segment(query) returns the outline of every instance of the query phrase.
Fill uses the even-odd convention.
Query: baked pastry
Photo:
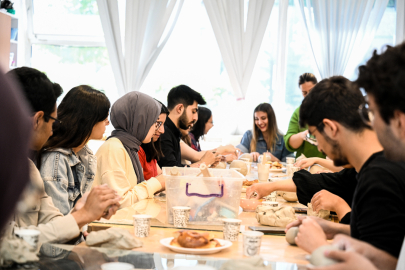
[[[259,180],[258,179],[251,181],[247,180],[243,181],[242,187],[243,186],[248,187],[253,185],[254,184],[259,183]]]
[[[199,233],[194,231],[184,230],[182,231],[178,231],[173,239],[170,244],[170,245],[179,247],[188,248],[202,249],[220,247],[221,245],[218,241],[213,238],[213,237],[214,236],[209,233]]]

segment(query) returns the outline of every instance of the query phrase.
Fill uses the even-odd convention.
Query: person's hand
[[[225,157],[225,161],[228,162],[233,162],[231,161],[235,160],[239,158],[234,154],[229,154],[231,155],[226,155]]]
[[[339,203],[346,203],[338,196],[330,192],[325,190],[322,190],[318,192],[312,197],[311,202],[313,210],[317,213],[321,210],[325,210],[336,211],[337,207]]]
[[[367,251],[376,248],[371,245],[365,242],[358,240],[355,239],[347,235],[341,234],[339,234],[334,237],[333,241],[333,245],[338,247],[339,249],[348,251],[352,251],[360,254],[364,256],[367,256]]]
[[[298,233],[295,239],[296,244],[301,248],[306,251],[310,253],[321,246],[328,244],[325,233],[319,224],[315,220],[308,218],[304,219],[299,227]]]
[[[236,147],[231,144],[224,146],[220,146],[216,149],[216,153],[223,155],[232,154],[233,154],[237,155],[237,150],[239,150],[240,152],[240,150],[236,148]]]
[[[310,132],[307,130],[304,131],[297,134],[299,134],[301,139],[305,141],[308,133]]]
[[[339,233],[338,229],[336,228],[336,224],[331,221],[327,221],[323,219],[313,216],[297,216],[297,220],[288,224],[285,231],[286,232],[292,227],[297,227],[301,225],[303,221],[307,218],[312,219],[318,224],[319,224],[325,234],[328,240],[329,239],[333,239],[334,236]],[[337,224],[337,225],[341,225],[339,224]]]
[[[253,152],[249,154],[252,156],[254,162],[257,162],[260,155],[261,154],[257,152]]]
[[[201,159],[198,163],[205,163],[207,166],[212,164],[216,162],[216,156],[218,156],[210,151],[206,151]]]
[[[299,168],[304,169],[310,167],[316,163],[317,163],[319,158],[315,157],[311,158],[306,158],[296,162],[294,165],[296,167],[301,167]]]
[[[99,219],[105,215],[105,211],[108,207],[113,208],[111,207],[115,205],[119,207],[120,203],[119,202],[120,198],[117,194],[116,191],[110,188],[106,185],[97,186],[93,188],[88,195],[83,206],[78,210],[72,213],[73,216],[78,224],[79,228],[80,228],[86,224]]]
[[[165,183],[166,179],[164,175],[161,174],[155,177],[157,180],[158,180],[162,187],[162,190],[161,191],[165,190]]]
[[[247,199],[254,198],[253,195],[255,191],[257,193],[257,197],[254,199],[259,199],[265,196],[270,195],[270,193],[274,191],[272,188],[272,183],[256,183],[258,184],[254,184],[246,189],[246,197]]]
[[[361,270],[365,269],[370,270],[377,270],[377,268],[365,257],[355,252],[335,250],[331,251],[325,251],[324,254],[327,257],[341,262],[333,265],[321,267],[314,267],[310,269],[323,270]]]
[[[82,197],[77,201],[72,211],[72,213],[81,209],[82,209],[86,202],[88,196],[90,192],[85,192],[87,193],[84,193]]]
[[[332,171],[328,170],[319,170],[321,171],[317,171],[316,174],[327,173],[334,173]]]

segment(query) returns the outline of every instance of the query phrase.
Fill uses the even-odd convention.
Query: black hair
[[[180,85],[171,89],[168,94],[167,99],[168,109],[171,111],[175,106],[179,104],[183,104],[185,108],[186,108],[191,105],[196,101],[199,105],[204,105],[207,103],[204,99],[201,94],[196,91],[185,85]]]
[[[199,107],[198,112],[198,120],[194,125],[191,131],[189,132],[192,133],[194,136],[196,141],[199,141],[199,138],[203,136],[204,136],[205,128],[205,126],[209,119],[211,118],[212,114],[211,110],[205,107]]]
[[[306,82],[311,82],[315,85],[318,82],[314,74],[310,73],[303,73],[303,74],[299,76],[298,85],[299,86],[305,83]]]
[[[395,47],[388,46],[384,52],[379,55],[375,49],[373,55],[366,64],[359,67],[359,74],[356,83],[359,87],[364,89],[367,94],[373,95],[374,99],[378,106],[380,115],[385,122],[389,125],[389,121],[394,115],[395,109],[405,113],[405,42]]]
[[[146,159],[148,163],[155,159],[159,160],[160,158],[164,157],[163,153],[161,149],[161,145],[160,138],[155,142],[151,141],[151,142],[144,144],[141,145],[141,146],[145,153]],[[167,108],[164,104],[157,100],[161,105],[161,110],[160,114],[164,114],[168,115],[169,114],[169,110]]]
[[[324,125],[322,123],[324,118],[336,121],[347,128],[355,132],[361,132],[365,129],[371,129],[371,127],[364,123],[358,111],[359,106],[364,103],[365,100],[360,90],[346,78],[342,76],[336,76],[323,80],[314,86],[310,93],[305,97],[299,111],[301,128],[307,125],[316,126],[319,132],[323,132]]]
[[[43,148],[45,151],[56,148],[74,148],[79,146],[88,140],[91,135],[94,126],[98,123],[105,120],[108,116],[110,106],[110,102],[104,93],[86,85],[81,85],[71,89],[63,99],[58,108],[58,118],[61,122],[53,132],[53,134],[46,143]]]
[[[28,67],[19,67],[21,68],[16,68],[8,72],[7,75],[15,79],[19,84],[27,101],[30,106],[33,113],[35,114],[36,112],[43,111],[44,113],[44,119],[47,123],[49,120],[49,116],[55,111],[55,107],[57,99],[62,93],[63,91],[60,85],[56,83],[52,83],[45,74],[35,69]]]

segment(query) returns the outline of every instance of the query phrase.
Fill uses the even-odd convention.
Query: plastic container
[[[173,214],[171,210],[173,206],[186,206],[191,208],[190,211],[189,224],[208,225],[223,225],[223,218],[236,218],[238,217],[242,184],[245,179],[241,173],[231,169],[208,169],[213,177],[207,177],[197,176],[201,171],[197,168],[178,168],[179,176],[172,176],[170,172],[171,167],[163,167],[163,173],[166,177],[166,208],[167,220],[169,224],[173,224]]]

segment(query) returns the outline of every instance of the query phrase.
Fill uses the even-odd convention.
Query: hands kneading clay
[[[319,210],[317,214],[314,210],[313,212],[312,204],[310,203],[308,203],[307,215],[310,216],[315,216],[324,219],[328,220],[330,216],[330,211],[328,210]]]
[[[256,210],[256,215],[257,221],[261,224],[276,227],[284,227],[288,224],[296,220],[295,211],[292,207],[277,207],[265,206],[261,205],[263,206],[258,206]]]
[[[324,252],[326,251],[339,250],[339,248],[335,246],[329,245],[325,245],[323,246],[322,246],[313,251],[310,257],[310,263],[314,266],[327,266],[332,265],[338,263],[338,261],[325,257]]]
[[[86,244],[89,246],[94,246],[108,248],[128,249],[132,249],[137,247],[141,247],[143,244],[142,242],[134,238],[129,231],[121,228],[108,228],[110,229],[95,232],[91,232],[86,239]]]

